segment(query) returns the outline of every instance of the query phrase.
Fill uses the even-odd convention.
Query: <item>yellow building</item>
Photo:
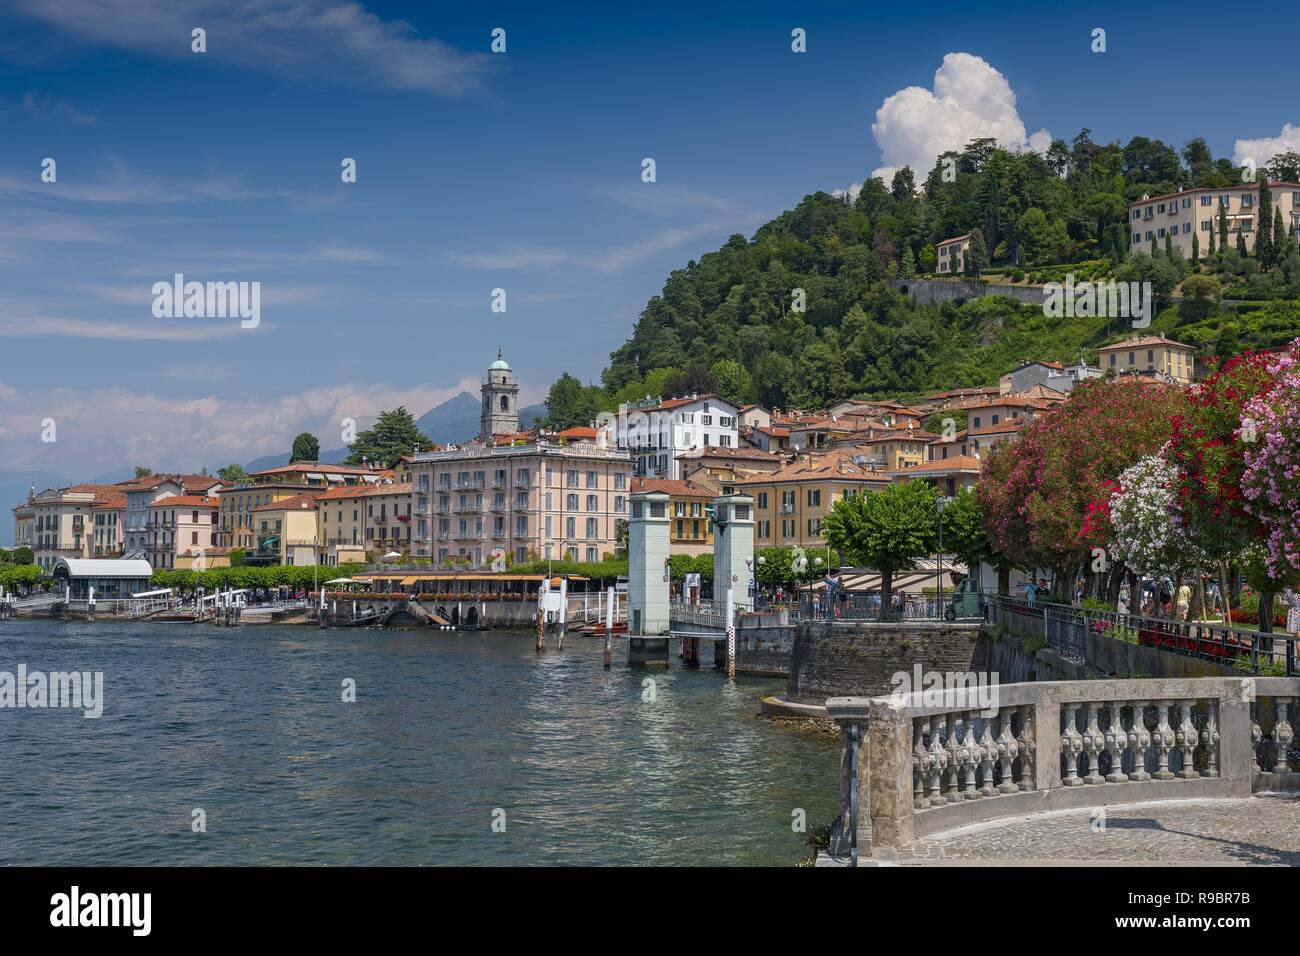
[[[866,466],[881,471],[899,470],[920,464],[926,460],[928,444],[939,436],[918,428],[907,428],[874,433],[871,437],[861,438],[854,443],[855,453]]]
[[[247,563],[257,565],[287,565],[304,566],[318,564],[317,555],[321,547],[318,531],[318,508],[315,495],[299,494],[291,497],[276,500],[254,507],[249,514],[255,546],[247,555]]]
[[[374,469],[304,462],[296,462],[286,466],[257,472],[249,476],[249,480],[235,487],[223,488],[218,492],[220,503],[218,530],[219,547],[249,550],[257,547],[257,534],[253,519],[253,511],[265,505],[278,503],[300,495],[318,495],[332,488],[374,484],[379,481],[379,472]]]
[[[670,553],[696,555],[713,552],[712,502],[721,492],[716,484],[707,480],[697,479],[676,480],[641,478],[632,478],[631,493],[650,492],[661,492],[669,495],[669,533]]]
[[[1147,375],[1185,385],[1191,384],[1194,379],[1195,347],[1173,341],[1159,335],[1148,335],[1133,338],[1098,348],[1099,364],[1103,373]]]
[[[334,488],[316,496],[319,518],[319,538],[322,549],[320,563],[333,565],[377,560],[390,551],[409,555],[411,538],[412,485],[408,481],[398,483]]]
[[[890,475],[866,467],[845,451],[835,450],[821,455],[805,456],[775,472],[735,481],[736,492],[751,495],[754,500],[755,547],[797,545],[807,548],[826,547],[822,524],[834,501],[869,490],[879,490],[890,485]]]

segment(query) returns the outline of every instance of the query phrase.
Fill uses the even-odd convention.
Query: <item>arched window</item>
[[[500,401],[500,405],[501,411],[505,412],[509,410],[509,400],[507,395],[502,395]]]

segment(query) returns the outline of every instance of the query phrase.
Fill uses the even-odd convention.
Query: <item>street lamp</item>
[[[951,499],[941,495],[936,501],[939,520],[938,525],[939,542],[938,559],[938,576],[937,580],[938,600],[937,605],[941,613],[943,608],[943,591],[942,587],[943,563],[943,514]]]

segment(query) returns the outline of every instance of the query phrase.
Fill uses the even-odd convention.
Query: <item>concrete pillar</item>
[[[714,502],[714,573],[713,596],[714,608],[726,608],[729,593],[736,608],[740,610],[753,609],[753,600],[749,592],[750,579],[753,574],[754,536],[753,498],[745,493],[719,496]]]
[[[631,495],[631,513],[629,522],[628,645],[628,662],[630,666],[667,666],[669,650],[669,495],[662,492],[644,492]]]

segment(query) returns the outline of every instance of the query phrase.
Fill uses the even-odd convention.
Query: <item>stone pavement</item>
[[[881,865],[974,865],[1000,863],[1019,865],[1300,865],[1300,800],[1293,793],[1237,799],[1203,799],[1127,805],[1085,810],[1062,811],[1004,819],[939,833],[897,851],[882,851],[873,859]],[[823,855],[819,865],[836,865]]]

